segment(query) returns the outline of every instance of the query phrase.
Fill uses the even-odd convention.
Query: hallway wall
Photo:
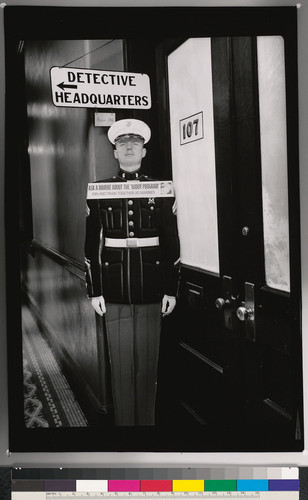
[[[78,57],[70,66],[102,69],[123,70],[123,50],[121,41],[96,40],[25,42],[25,70],[29,129],[28,146],[30,166],[30,179],[32,203],[30,198],[24,200],[24,207],[32,214],[33,234],[25,227],[26,244],[23,259],[23,287],[29,300],[45,328],[61,360],[70,368],[71,373],[76,375],[78,383],[99,412],[105,410],[108,403],[106,373],[106,354],[101,327],[86,296],[84,272],[84,249],[87,182],[113,175],[117,166],[112,154],[112,147],[107,138],[105,128],[94,126],[94,111],[86,108],[66,108],[56,107],[51,103],[49,73],[51,67],[64,65]]]

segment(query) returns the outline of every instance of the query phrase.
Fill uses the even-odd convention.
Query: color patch
[[[297,467],[290,467],[288,468],[282,468],[281,471],[281,479],[299,479],[299,468]],[[269,476],[267,477],[270,479],[275,479],[277,478],[272,478]]]
[[[111,480],[109,481],[108,482],[108,491],[115,492],[119,492],[117,491],[124,492],[131,492],[129,491],[135,492],[140,491],[140,481],[138,480]]]
[[[237,481],[235,480],[205,480],[204,485],[204,491],[212,492],[217,491],[237,491]]]
[[[150,492],[161,491],[165,491],[172,492],[172,480],[141,480],[140,489],[140,491],[146,492],[146,491]]]
[[[76,491],[76,481],[74,480],[59,480],[56,479],[52,480],[45,480],[44,483],[44,491],[69,491],[73,492]]]
[[[237,490],[240,491],[268,491],[268,480],[238,480],[237,483]]]
[[[76,480],[76,491],[79,492],[107,492],[108,490],[108,481],[106,480]]]
[[[43,492],[45,491],[44,486],[44,480],[16,480],[12,479],[11,484],[11,491],[19,491],[23,492],[26,491],[37,492],[41,491]]]
[[[174,480],[173,483],[173,491],[175,492],[188,491],[204,491],[204,480]]]
[[[299,480],[295,479],[285,480],[281,479],[283,480],[269,480],[269,491],[299,491]]]

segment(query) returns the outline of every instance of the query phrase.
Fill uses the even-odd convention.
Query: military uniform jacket
[[[142,304],[160,302],[164,294],[176,297],[178,288],[180,251],[177,223],[174,207],[175,201],[174,197],[159,197],[155,198],[139,198],[95,199],[87,201],[88,209],[86,228],[85,254],[87,291],[89,297],[104,296],[106,302],[133,304]],[[120,171],[118,175],[112,178],[96,182],[126,182],[130,180],[138,180],[144,182],[153,180],[137,172],[133,174]],[[134,245],[137,239],[149,238],[158,239],[154,237],[158,237],[159,244],[139,247]],[[128,246],[122,247],[110,247],[105,244],[106,238],[126,240]]]

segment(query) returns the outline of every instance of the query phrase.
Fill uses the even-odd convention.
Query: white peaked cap
[[[133,135],[141,136],[144,140],[144,143],[146,143],[150,140],[151,134],[151,130],[148,125],[144,122],[140,120],[136,119],[124,119],[115,122],[108,130],[108,138],[113,145],[120,136]]]

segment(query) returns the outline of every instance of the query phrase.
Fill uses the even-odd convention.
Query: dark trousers
[[[111,369],[111,378],[115,417],[115,425],[120,426],[154,425],[155,404],[157,383],[157,371],[161,324],[161,304],[137,305],[115,304],[107,303],[106,308],[106,319],[108,346]]]

